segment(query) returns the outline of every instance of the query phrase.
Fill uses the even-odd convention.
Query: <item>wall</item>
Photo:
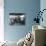
[[[4,32],[5,40],[10,41],[17,41],[21,38],[25,36],[28,32],[32,30],[32,24],[36,24],[33,22],[34,17],[38,16],[36,14],[34,14],[40,10],[40,0],[4,0]],[[18,12],[22,12],[26,13],[25,17],[26,15],[26,22],[25,26],[20,25],[16,25],[10,26],[8,22],[9,13],[12,12],[16,12],[14,13]]]
[[[41,11],[44,9],[46,9],[46,0],[41,0],[40,3],[40,7]],[[43,18],[43,23],[41,20],[40,25],[46,26],[46,11],[44,11],[42,16]]]

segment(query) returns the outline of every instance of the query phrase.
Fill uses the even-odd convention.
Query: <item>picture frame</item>
[[[17,25],[25,25],[25,21],[26,17],[25,18],[25,13],[9,13],[9,24],[12,25],[16,24]]]

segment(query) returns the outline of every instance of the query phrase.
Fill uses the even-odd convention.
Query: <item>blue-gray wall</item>
[[[28,32],[32,30],[32,25],[36,23],[33,22],[34,17],[38,16],[36,14],[37,10],[38,12],[40,8],[40,0],[4,0],[4,32],[5,38],[4,36],[5,40],[10,41],[17,41],[21,38],[25,36]],[[26,13],[25,17],[26,15],[26,22],[25,26],[17,25],[10,26],[8,22],[9,13],[12,12],[22,12]]]
[[[40,25],[41,25],[46,27],[46,11],[44,11],[42,16],[43,18],[43,23],[41,20]],[[40,3],[40,10],[43,11],[41,10],[46,9],[46,0],[41,0]]]

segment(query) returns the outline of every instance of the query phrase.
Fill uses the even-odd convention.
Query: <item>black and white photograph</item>
[[[9,24],[12,25],[17,24],[21,25],[25,25],[25,15],[20,14],[12,15],[14,14],[11,15],[10,13],[9,18]]]

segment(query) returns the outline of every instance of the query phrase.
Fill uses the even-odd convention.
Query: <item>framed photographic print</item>
[[[17,24],[21,25],[25,25],[25,14],[23,13],[9,13],[9,24],[12,25],[16,24],[19,25]]]

